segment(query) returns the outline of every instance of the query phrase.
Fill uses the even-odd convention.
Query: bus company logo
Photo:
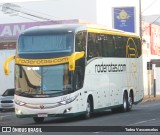
[[[106,72],[125,72],[126,70],[126,64],[111,64],[113,63],[109,64],[103,64],[103,61],[102,64],[96,64],[95,67],[95,73]]]
[[[138,53],[136,44],[133,39],[134,38],[128,38],[128,40],[126,46],[126,57],[129,58],[137,58],[138,57]]]
[[[59,58],[47,59],[28,59],[16,58],[15,60],[16,64],[25,65],[36,66],[51,65],[59,64],[66,63],[70,60],[69,59],[68,57],[61,57],[63,58]]]
[[[44,109],[44,105],[40,105],[40,109]]]

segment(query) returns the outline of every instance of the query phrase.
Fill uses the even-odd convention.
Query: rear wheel
[[[131,94],[130,97],[128,99],[128,111],[132,110],[133,100],[133,96]]]
[[[42,123],[44,121],[44,117],[33,117],[33,120],[37,123]]]

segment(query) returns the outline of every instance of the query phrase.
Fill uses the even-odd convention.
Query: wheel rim
[[[127,108],[127,103],[126,96],[124,96],[124,98],[123,105],[125,111]]]
[[[86,115],[88,118],[90,117],[91,107],[89,102],[87,102]]]
[[[127,105],[126,98],[125,100],[124,98],[123,106],[126,111]]]
[[[133,108],[132,107],[132,98],[130,96],[128,101],[129,105],[129,109]]]

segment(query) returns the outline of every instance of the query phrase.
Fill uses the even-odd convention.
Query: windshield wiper
[[[61,90],[44,90],[47,91],[63,91]]]
[[[18,95],[30,95],[29,92],[30,91],[25,91],[23,92],[17,91],[18,93]]]

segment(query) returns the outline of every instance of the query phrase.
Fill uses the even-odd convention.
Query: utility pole
[[[139,0],[139,31],[141,39],[142,39],[142,18],[141,5],[141,0]]]

